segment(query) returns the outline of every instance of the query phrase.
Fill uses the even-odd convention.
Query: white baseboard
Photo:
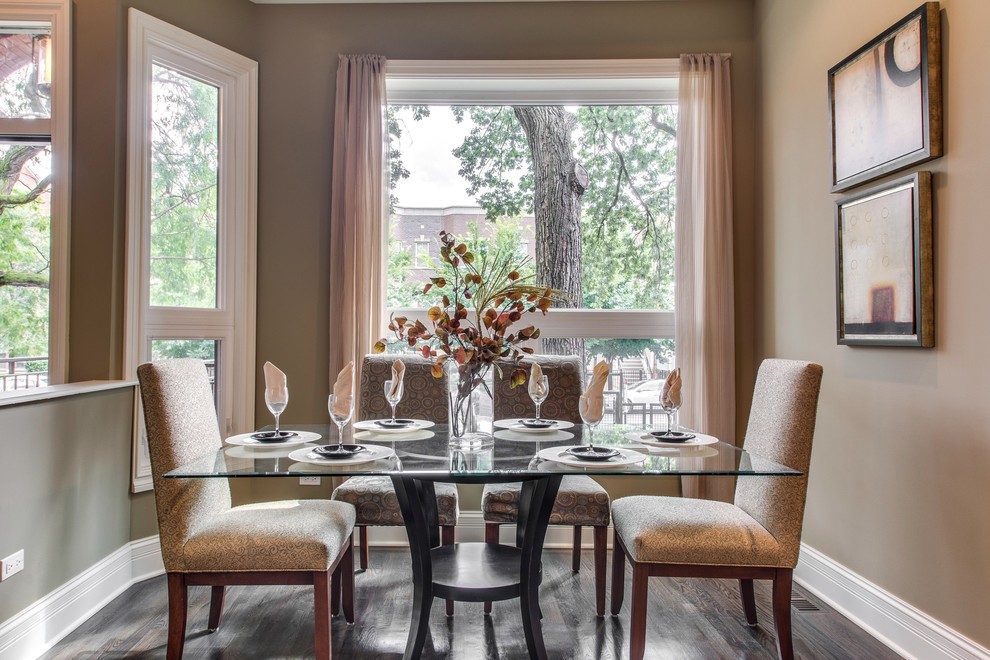
[[[990,660],[990,651],[862,577],[813,548],[802,544],[799,562],[794,575],[796,582],[816,595],[864,630],[904,657],[925,660]]]
[[[23,660],[37,658],[134,583],[164,572],[157,536],[128,543],[10,619],[0,624],[0,660]]]

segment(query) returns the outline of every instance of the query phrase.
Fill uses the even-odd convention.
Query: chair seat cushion
[[[782,549],[777,540],[753,518],[733,504],[715,501],[684,498],[649,496],[633,496],[617,499],[612,506],[613,523],[616,532],[634,561],[643,562],[681,564],[785,567]]]
[[[581,475],[569,475],[562,478],[550,517],[550,524],[561,525],[608,526],[610,521],[610,499],[605,489],[590,477]],[[522,484],[518,482],[487,484],[483,492],[482,505],[483,517],[486,522],[515,523],[517,519]]]
[[[196,529],[182,548],[182,572],[299,571],[326,571],[333,563],[350,536],[355,522],[355,510],[351,505],[323,500],[285,500],[238,506],[206,518]]]
[[[332,495],[332,500],[350,503],[356,508],[356,524],[364,526],[402,526],[404,522],[395,491],[391,479],[387,477],[352,477],[335,489]],[[437,482],[435,486],[438,508],[439,524],[445,526],[456,525],[459,512],[456,484]]]

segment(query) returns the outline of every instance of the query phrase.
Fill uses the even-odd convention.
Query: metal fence
[[[8,391],[48,386],[48,356],[38,356],[36,357],[6,357],[0,358],[0,391]]]

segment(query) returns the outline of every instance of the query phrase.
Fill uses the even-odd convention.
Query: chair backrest
[[[520,418],[532,417],[535,413],[535,407],[528,393],[526,384],[513,388],[509,385],[512,371],[521,366],[527,373],[527,379],[533,363],[538,363],[548,378],[550,389],[549,395],[541,408],[541,417],[578,423],[582,422],[579,411],[579,399],[583,391],[583,366],[580,356],[537,355],[527,357],[518,364],[510,361],[500,361],[493,377],[494,391],[494,409],[495,419]]]
[[[803,477],[761,477],[741,476],[736,481],[735,503],[767,529],[781,545],[785,561],[792,567],[796,565],[799,551],[810,461],[820,387],[823,370],[819,364],[790,360],[767,359],[759,367],[744,446],[747,451],[803,472]]]
[[[204,519],[231,508],[229,485],[227,479],[163,479],[162,475],[178,467],[214,453],[222,447],[213,395],[204,363],[197,359],[177,359],[144,364],[137,367],[154,484],[163,558],[167,571],[182,571],[182,548]]]
[[[396,407],[397,416],[428,420],[438,424],[448,424],[447,377],[434,378],[430,370],[434,362],[420,356],[375,354],[364,356],[361,372],[359,420],[390,418],[391,408],[384,397],[384,383],[391,379],[393,361],[399,358],[405,365],[403,400]]]

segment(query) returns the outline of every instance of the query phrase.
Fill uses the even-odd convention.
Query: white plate
[[[639,431],[623,434],[625,439],[635,443],[652,447],[675,448],[688,448],[714,444],[720,441],[715,437],[697,433],[695,438],[682,442],[666,442],[658,440],[648,433]]]
[[[286,457],[298,447],[276,447],[255,449],[254,447],[244,446],[229,446],[224,449],[224,453],[232,458],[253,459],[257,460],[262,459],[274,459]]]
[[[644,462],[648,458],[645,454],[627,449],[617,448],[619,455],[608,460],[596,461],[583,460],[564,453],[572,446],[561,446],[544,449],[537,453],[537,457],[547,461],[551,461],[569,466],[593,469],[610,468],[617,468]]]
[[[257,432],[240,434],[228,438],[224,441],[230,445],[235,445],[255,448],[260,449],[273,449],[299,445],[319,441],[322,437],[319,433],[300,431],[294,431],[298,435],[279,442],[269,442],[257,440],[249,437]]]
[[[546,434],[571,428],[575,425],[572,422],[560,420],[552,420],[557,422],[553,427],[545,429],[540,429],[525,427],[520,423],[522,419],[533,419],[531,418],[508,418],[510,419],[497,420],[493,423],[495,427],[510,430],[514,432],[525,433],[533,433]]]
[[[377,431],[359,431],[354,433],[353,437],[356,442],[365,441],[394,442],[424,440],[434,437],[435,433],[432,431],[421,429],[399,433],[394,431],[379,432]]]
[[[425,429],[434,426],[433,422],[426,420],[422,420],[414,419],[412,424],[400,429],[388,429],[380,426],[375,422],[381,420],[366,420],[354,422],[353,427],[358,430],[374,431],[375,433],[390,434],[399,434],[410,433],[413,431]]]
[[[391,457],[396,454],[392,448],[376,445],[366,445],[367,451],[342,459],[326,459],[313,452],[313,448],[308,447],[299,449],[289,454],[288,458],[295,461],[323,466],[340,465],[357,465]]]
[[[536,433],[519,433],[514,430],[503,429],[494,432],[494,437],[501,440],[521,442],[554,442],[568,440],[573,438],[575,434],[565,431],[553,430]]]

